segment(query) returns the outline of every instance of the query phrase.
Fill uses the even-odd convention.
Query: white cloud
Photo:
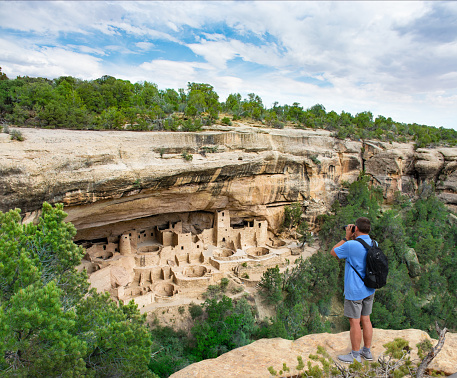
[[[267,1],[222,2],[218,1],[128,2],[117,1],[111,2],[34,1],[32,2],[0,2],[1,31],[4,39],[0,40],[0,64],[6,74],[55,77],[63,73],[79,77],[93,78],[106,74],[135,81],[149,80],[167,88],[185,87],[188,80],[212,84],[221,97],[234,92],[259,94],[268,107],[276,100],[282,103],[300,102],[306,107],[321,102],[327,109],[344,110],[354,113],[365,110],[379,111],[386,115],[408,117],[421,116],[429,120],[445,118],[447,126],[457,127],[451,115],[456,119],[457,63],[457,43],[454,20],[457,15],[457,4],[450,2],[360,2],[346,1],[324,2]],[[184,61],[197,59],[193,56],[182,57],[166,49],[174,43],[187,47],[206,63]],[[246,67],[237,60],[254,63],[261,68],[256,74],[237,70]],[[123,53],[122,62],[111,62],[112,51]],[[313,84],[303,82],[303,77],[314,78]],[[13,40],[11,30],[22,37]],[[319,86],[323,82],[330,86]]]
[[[187,82],[191,82],[198,81],[199,73],[200,70],[206,70],[210,68],[207,64],[194,62],[181,62],[165,60],[154,60],[154,61],[142,63],[138,68],[142,70],[144,80],[156,83],[162,88],[172,88],[177,89],[186,87]],[[210,83],[209,81],[205,81],[203,82]]]
[[[223,69],[227,68],[227,62],[237,57],[241,58],[245,61],[276,68],[278,69],[288,64],[286,59],[281,56],[276,45],[272,43],[268,43],[261,46],[257,46],[251,43],[244,43],[236,39],[226,40],[213,40],[203,40],[199,43],[187,44],[186,46],[190,48],[194,53],[201,56],[216,69]]]
[[[69,44],[65,46],[68,49],[79,51],[86,54],[91,54],[100,56],[104,56],[107,55],[103,48],[96,48],[88,46],[82,45],[75,45]]]
[[[140,49],[144,51],[148,51],[153,49],[156,46],[152,43],[148,42],[137,42],[135,45]]]
[[[206,61],[210,63],[213,66],[218,69],[224,69],[227,67],[226,62],[236,57],[238,54],[237,50],[232,46],[230,42],[223,41],[221,42],[208,41],[204,41],[200,43],[190,44],[186,45],[196,54],[204,57]]]
[[[102,76],[102,68],[100,64],[100,59],[89,55],[58,48],[31,46],[24,47],[17,43],[4,39],[0,39],[0,56],[2,56],[2,60],[1,64],[3,72],[12,77],[11,72],[16,76],[25,76],[55,78],[60,76],[69,75],[84,79],[93,79]]]

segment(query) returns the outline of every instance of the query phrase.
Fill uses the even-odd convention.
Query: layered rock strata
[[[21,142],[9,140],[7,133],[0,136],[0,211],[18,207],[33,219],[44,201],[64,203],[68,218],[78,229],[77,239],[87,240],[109,236],[112,229],[122,223],[163,214],[229,209],[235,218],[255,217],[267,220],[270,230],[276,230],[280,222],[283,205],[296,201],[304,203],[309,219],[327,210],[340,191],[342,181],[353,181],[363,168],[383,190],[386,199],[390,201],[397,190],[412,195],[422,182],[433,182],[441,199],[453,209],[457,210],[457,148],[414,149],[411,144],[385,143],[374,141],[356,141],[335,139],[328,131],[289,129],[278,130],[249,127],[241,124],[236,127],[214,127],[198,133],[156,132],[85,131],[21,129],[26,141]],[[185,156],[192,156],[192,160],[186,160]]]

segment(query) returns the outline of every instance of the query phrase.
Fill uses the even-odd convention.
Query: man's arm
[[[332,249],[330,253],[331,253],[331,255],[338,258],[337,254],[335,252],[335,248],[336,248],[344,244],[346,242],[344,239],[342,240],[335,245]]]

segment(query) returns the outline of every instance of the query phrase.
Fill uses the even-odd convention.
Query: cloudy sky
[[[376,116],[380,114],[400,122],[417,123],[457,129],[457,2],[371,1],[330,2],[316,1],[166,1],[128,2],[116,1],[0,1],[0,66],[10,79],[20,75],[51,78],[67,75],[89,80],[108,75],[134,82],[150,81],[157,84],[159,88],[186,88],[188,82],[210,83],[223,101],[231,93],[241,93],[243,97],[252,92],[260,96],[267,108],[277,101],[281,104],[299,103],[306,109],[317,103],[323,104],[328,111],[356,113],[369,110]]]

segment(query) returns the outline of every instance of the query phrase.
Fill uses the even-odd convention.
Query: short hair
[[[367,234],[370,232],[371,227],[371,223],[369,219],[365,217],[360,217],[356,220],[355,224],[358,228],[360,232]]]

